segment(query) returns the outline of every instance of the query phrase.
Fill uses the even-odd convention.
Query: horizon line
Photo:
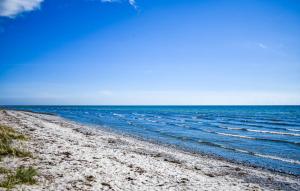
[[[188,105],[182,104],[172,104],[168,105],[160,104],[144,104],[146,105],[140,104],[104,104],[100,105],[96,104],[13,104],[1,105],[0,103],[0,109],[1,107],[20,106],[105,106],[128,106],[176,106],[174,107],[179,106],[300,106],[300,104],[227,104],[218,104],[214,105],[214,104],[200,105],[194,104],[196,105],[190,104],[186,104]]]

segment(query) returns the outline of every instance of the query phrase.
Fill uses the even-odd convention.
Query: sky
[[[166,0],[0,0],[0,105],[7,105],[175,105],[300,105],[300,1],[295,0]]]

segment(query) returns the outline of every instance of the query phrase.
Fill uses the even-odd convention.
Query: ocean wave
[[[234,151],[243,153],[247,153],[248,154],[252,152],[250,152],[245,150],[239,149],[233,149]]]
[[[113,116],[116,116],[121,118],[126,117],[124,115],[116,113],[113,113]]]
[[[224,145],[219,144],[206,141],[203,141],[199,140],[198,143],[203,144],[210,146],[221,148],[228,150],[230,150],[236,152],[247,154],[260,157],[269,159],[274,160],[276,160],[288,163],[295,164],[300,164],[300,161],[297,160],[284,158],[276,156],[269,155],[257,153],[254,152],[241,149],[234,148],[228,147]]]
[[[132,113],[132,115],[141,117],[145,117],[147,115],[143,114],[137,113]]]
[[[270,159],[277,160],[284,162],[295,164],[300,165],[300,161],[291,159],[284,158],[270,155],[259,154],[257,153],[253,153],[253,155],[261,157]]]
[[[278,143],[284,143],[293,145],[298,146],[300,146],[300,142],[295,142],[284,140],[274,139],[262,138],[252,137],[241,135],[233,134],[218,132],[213,131],[203,130],[204,132],[216,134],[224,136],[234,137],[238,138],[254,140],[261,141],[273,142]]]
[[[279,131],[275,131],[261,130],[251,129],[245,128],[233,127],[217,126],[220,128],[231,130],[239,130],[251,132],[265,133],[270,134],[286,135],[289,136],[300,136],[300,134],[296,133],[283,132]],[[300,130],[294,129],[288,129],[284,128],[284,129],[289,131],[300,132]]]
[[[220,126],[217,125],[217,127],[224,129],[233,130],[244,130],[247,128],[234,127]]]
[[[300,129],[291,129],[287,128],[286,130],[296,132],[300,132]]]
[[[253,122],[252,125],[264,126],[267,125],[268,127],[273,126],[276,128],[278,128],[282,127],[282,128],[290,126],[291,127],[299,127],[300,125],[300,124],[296,123],[280,122],[272,122],[268,121],[264,122],[260,122],[256,121],[258,122]]]
[[[283,132],[275,131],[258,130],[250,129],[246,129],[247,131],[252,132],[264,133],[273,134],[285,135],[290,136],[300,136],[300,134],[294,133]]]
[[[246,126],[251,127],[262,128],[276,130],[280,130],[289,131],[291,129],[291,131],[296,130],[297,132],[297,129],[288,128],[289,127],[277,126],[273,126],[269,124],[257,123],[255,125],[255,121],[254,123],[238,123],[228,122],[220,121],[222,122],[217,122],[219,123],[226,126],[229,125],[229,126],[234,125],[235,127],[235,125],[239,126],[248,127]],[[295,127],[298,125],[289,125]],[[298,131],[300,131],[299,129]]]
[[[210,146],[222,148],[225,147],[223,145],[215,143],[212,142],[199,140],[198,143]]]
[[[260,123],[272,125],[285,126],[300,126],[297,124],[290,123],[278,122],[262,122]]]
[[[126,122],[130,125],[134,125],[133,122],[129,121]]]
[[[276,156],[263,154],[253,152],[245,150],[239,149],[232,149],[235,150],[237,152],[239,152],[249,154],[251,155],[260,157],[269,159],[276,160],[284,162],[294,164],[298,164],[299,166],[300,162],[300,161],[297,160],[284,158]]]
[[[146,120],[152,123],[159,123],[159,121],[153,120]]]
[[[235,137],[247,139],[255,140],[257,138],[245,136],[242,135],[232,134],[217,132],[214,133],[225,136]]]
[[[230,121],[235,123],[246,124],[261,125],[265,124],[266,125],[286,126],[300,126],[300,123],[297,121],[293,121],[286,119],[273,119],[258,117],[260,118],[241,118],[240,116],[238,117],[225,117],[226,121]]]

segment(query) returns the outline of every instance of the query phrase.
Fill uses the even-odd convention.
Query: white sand
[[[14,167],[22,165],[26,166],[33,165],[39,170],[38,184],[33,186],[18,186],[16,190],[98,190],[221,190],[300,190],[300,177],[291,176],[235,164],[205,156],[189,153],[172,148],[165,147],[104,131],[91,128],[74,123],[55,116],[17,111],[0,111],[0,124],[8,125],[29,136],[30,140],[23,145],[34,153],[35,159],[5,158],[0,164],[5,166]]]

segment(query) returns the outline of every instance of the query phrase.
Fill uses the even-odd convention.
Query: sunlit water
[[[227,159],[233,160],[288,173],[300,175],[300,106],[15,106],[10,108],[30,111],[51,113],[82,123],[100,126],[139,137],[145,139],[173,145],[193,151],[221,156]]]

